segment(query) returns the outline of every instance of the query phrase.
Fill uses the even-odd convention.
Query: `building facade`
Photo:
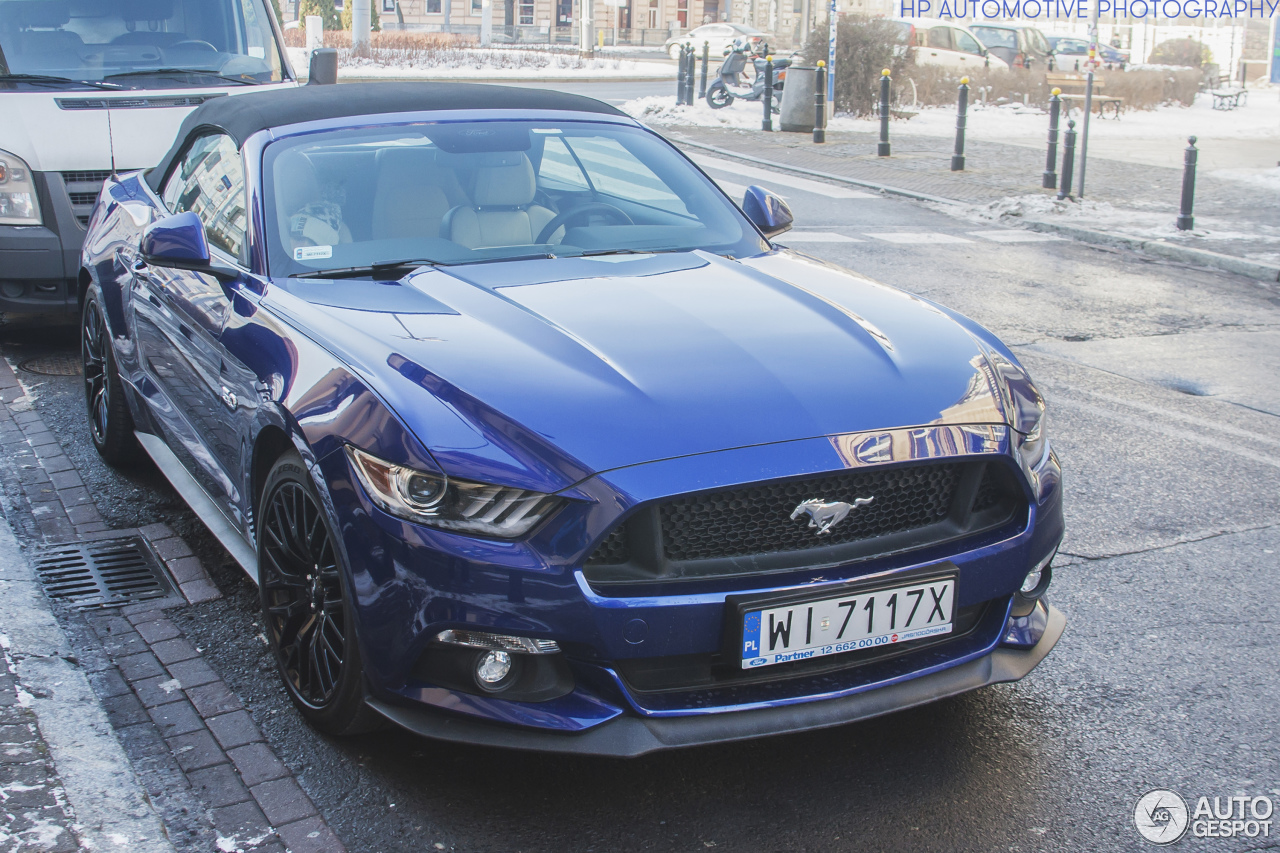
[[[710,20],[718,20],[718,0],[587,0],[594,3],[593,18],[597,29],[636,29],[680,31]],[[449,5],[449,25],[461,27],[479,27],[482,19],[482,0],[371,0],[379,5],[384,26],[402,23],[410,28],[443,29],[445,24],[445,4]],[[508,27],[573,30],[577,22],[581,0],[492,0],[493,23],[495,27]]]

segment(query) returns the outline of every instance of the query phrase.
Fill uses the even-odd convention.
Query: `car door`
[[[956,28],[951,28],[951,34],[957,67],[968,70],[984,67],[986,63],[986,57],[982,46],[976,38],[966,31]]]
[[[158,420],[164,425],[169,444],[207,493],[233,520],[242,523],[245,503],[239,474],[242,452],[239,426],[235,421],[242,408],[219,340],[230,313],[235,285],[203,272],[135,264],[135,321],[141,365],[159,392],[150,400]],[[169,212],[194,211],[204,224],[211,252],[223,264],[238,266],[244,254],[247,217],[242,160],[233,140],[221,133],[197,138],[162,189],[162,199]]]
[[[944,26],[937,26],[929,29],[923,33],[925,44],[917,52],[917,61],[925,64],[949,67],[959,67],[959,62],[953,49],[952,28]]]

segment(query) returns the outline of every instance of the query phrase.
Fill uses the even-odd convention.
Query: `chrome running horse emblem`
[[[817,536],[825,535],[836,525],[843,521],[853,509],[873,503],[873,497],[857,498],[852,504],[844,502],[827,502],[822,499],[808,499],[797,506],[790,517],[793,521],[806,513],[809,517],[808,528],[817,528]]]

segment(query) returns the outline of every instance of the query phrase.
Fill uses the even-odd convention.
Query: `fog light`
[[[511,673],[513,662],[510,654],[503,651],[489,651],[480,657],[476,665],[476,678],[481,687],[488,689],[498,689]]]
[[[1029,572],[1020,588],[1020,592],[1026,595],[1034,592],[1039,585],[1043,574],[1043,569],[1038,567]]]

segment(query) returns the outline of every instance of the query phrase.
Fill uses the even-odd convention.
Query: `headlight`
[[[521,537],[559,507],[563,499],[541,493],[517,488],[448,478],[442,474],[425,472],[384,461],[347,444],[348,458],[370,498],[384,510],[400,518],[434,527],[507,539]]]
[[[0,225],[40,225],[42,221],[39,203],[30,168],[23,160],[8,152],[0,150]]]
[[[1025,369],[996,352],[987,349],[986,355],[995,373],[998,384],[997,391],[1004,402],[1004,407],[1012,422],[1015,444],[1021,457],[1028,468],[1034,469],[1042,460],[1047,448],[1046,407],[1044,399],[1032,381]]]

